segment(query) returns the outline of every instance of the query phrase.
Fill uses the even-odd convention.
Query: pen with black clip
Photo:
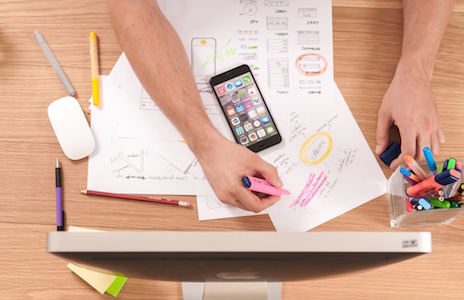
[[[60,164],[58,159],[57,157],[56,164],[55,174],[56,176],[56,207],[57,227],[57,231],[64,231],[64,215],[62,199],[62,194],[61,173],[61,169]]]

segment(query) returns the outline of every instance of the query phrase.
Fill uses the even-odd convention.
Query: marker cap
[[[431,172],[436,171],[437,167],[433,157],[431,149],[429,147],[425,147],[423,150],[424,155],[426,159],[426,161],[428,165],[429,169]]]
[[[453,169],[449,170],[447,170],[441,173],[436,175],[434,179],[436,182],[442,185],[445,185],[450,184],[455,182],[459,179],[461,178],[461,173]]]
[[[247,177],[249,176],[243,176],[241,180],[242,180],[243,185],[247,188],[249,188],[251,186],[251,182],[249,178]]]
[[[398,142],[394,141],[379,157],[387,166],[390,166],[391,162],[399,156],[401,152],[401,150],[400,146]]]
[[[423,206],[421,207],[425,210],[429,210],[433,207],[432,206],[429,199],[425,198],[426,197],[421,197],[418,201],[418,205]]]

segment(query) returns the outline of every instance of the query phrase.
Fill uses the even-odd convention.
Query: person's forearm
[[[203,143],[206,139],[197,136],[206,132],[211,138],[220,135],[210,121],[205,111],[193,77],[188,59],[182,44],[177,34],[161,12],[155,1],[148,1],[108,0],[108,4],[118,39],[140,81],[148,93],[166,115],[174,124],[182,135],[193,152],[201,152],[203,147],[208,146]]]
[[[415,71],[423,75],[425,80],[431,81],[435,61],[440,45],[443,36],[455,2],[454,0],[403,0],[403,17],[404,21],[402,53],[399,65],[400,70],[407,72],[406,68]]]

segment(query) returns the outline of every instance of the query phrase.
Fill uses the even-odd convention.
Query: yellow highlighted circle
[[[329,154],[332,148],[333,142],[333,140],[331,136],[328,132],[317,132],[309,137],[303,144],[300,149],[299,153],[299,157],[302,162],[306,164],[313,165],[315,165],[323,161]],[[318,158],[312,161],[308,159],[308,154],[310,154],[310,151],[313,145],[319,140],[325,137],[328,139],[328,144],[327,148],[323,154]]]

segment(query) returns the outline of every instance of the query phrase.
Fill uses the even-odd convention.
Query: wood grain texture
[[[193,203],[193,208],[189,209],[166,205],[83,195],[78,191],[86,188],[87,174],[87,160],[69,161],[62,153],[47,117],[47,105],[67,93],[34,38],[33,30],[41,31],[77,92],[76,97],[89,118],[88,101],[91,94],[88,33],[95,30],[99,36],[101,74],[108,74],[122,52],[114,33],[105,1],[54,1],[5,0],[0,3],[0,144],[0,279],[2,283],[0,299],[111,299],[109,295],[102,296],[66,268],[66,262],[45,252],[46,232],[55,230],[55,212],[54,169],[56,157],[62,161],[65,209],[67,214],[67,224],[106,230],[275,230],[267,216],[260,216],[198,222],[195,198],[172,196],[177,199],[187,199]],[[371,148],[375,149],[375,132],[378,108],[395,70],[400,53],[402,26],[401,0],[367,1],[333,0],[333,15],[335,79]],[[433,253],[425,256],[365,273],[324,280],[284,283],[281,299],[462,299],[463,288],[460,282],[464,268],[464,262],[461,258],[464,222],[464,217],[459,217],[452,224],[400,229],[405,231],[428,230],[433,234]],[[433,81],[433,89],[448,141],[442,148],[437,161],[452,156],[464,159],[464,128],[460,109],[464,96],[464,61],[463,57],[464,41],[464,1],[458,0],[438,56]],[[397,231],[390,228],[386,197],[382,196],[318,227],[313,231]],[[181,299],[182,291],[179,283],[158,282],[129,278],[118,299]],[[432,283],[444,278],[448,279],[443,289]],[[391,176],[391,171],[383,167],[386,176]]]

